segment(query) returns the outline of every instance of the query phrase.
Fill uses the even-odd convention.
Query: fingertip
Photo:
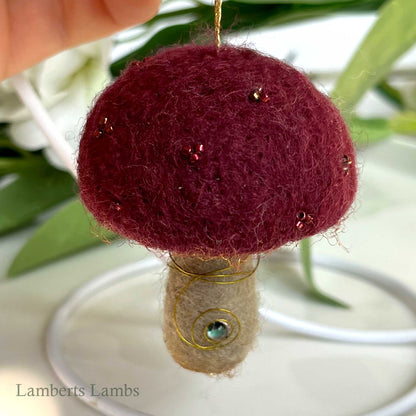
[[[159,11],[161,0],[140,0],[139,2],[136,0],[125,0],[121,2],[118,0],[106,0],[106,7],[108,12],[112,17],[113,21],[120,27],[125,27],[132,26],[144,23],[152,19]]]
[[[142,23],[146,22],[150,20],[158,14],[160,8],[161,2],[161,0],[142,0],[147,3],[147,7],[145,8],[146,14],[144,15],[144,19]]]

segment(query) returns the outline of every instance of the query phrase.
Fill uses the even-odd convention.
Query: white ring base
[[[66,322],[72,313],[95,294],[115,284],[133,278],[139,273],[143,273],[158,269],[164,266],[163,262],[155,257],[123,266],[99,276],[88,282],[75,291],[58,309],[54,316],[48,329],[46,343],[48,359],[54,371],[66,387],[83,387],[86,395],[77,397],[88,405],[106,416],[151,416],[106,398],[90,396],[88,387],[72,370],[63,357],[60,345]],[[379,345],[416,343],[416,329],[383,331],[368,331],[337,328],[300,320],[266,308],[260,308],[260,312],[267,320],[276,325],[307,336],[341,342]],[[337,271],[347,273],[352,277],[362,280],[379,287],[398,299],[416,313],[416,293],[409,288],[392,278],[364,268],[324,257],[314,257],[314,264]],[[384,407],[362,416],[402,416],[416,407],[416,386],[410,392]],[[297,261],[296,257],[292,256],[283,261]]]

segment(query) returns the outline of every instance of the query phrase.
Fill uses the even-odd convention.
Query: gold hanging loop
[[[222,0],[215,0],[215,41],[217,48],[219,48],[221,44],[220,33],[221,27],[222,7]]]

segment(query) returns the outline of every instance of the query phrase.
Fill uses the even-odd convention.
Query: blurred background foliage
[[[222,29],[225,34],[241,33],[248,30],[252,32],[263,28],[279,26],[335,14],[377,12],[378,18],[345,69],[337,78],[331,97],[344,114],[358,149],[386,139],[395,133],[416,136],[416,95],[413,90],[413,98],[391,85],[390,78],[393,65],[416,41],[416,0],[298,0],[294,1],[274,0],[232,0],[223,2]],[[77,199],[77,185],[69,174],[51,166],[40,151],[23,150],[9,139],[8,125],[3,123],[0,127],[0,235],[6,235],[29,225],[36,225],[32,235],[17,255],[9,269],[9,276],[16,276],[49,262],[116,238],[114,234],[99,227]],[[112,63],[109,68],[113,77],[117,76],[129,61],[142,58],[166,46],[186,43],[207,32],[207,28],[213,25],[214,14],[213,5],[195,1],[188,7],[160,13],[149,22],[141,26],[141,31],[132,37],[144,37],[150,34],[138,48]],[[354,115],[354,108],[363,96],[371,89],[378,91],[397,111],[391,119],[364,119]],[[346,306],[342,302],[329,298],[316,287],[312,274],[309,239],[301,242],[301,254],[306,280],[309,284],[311,297],[338,306]],[[408,76],[416,80],[416,70]],[[312,80],[316,80],[316,75],[310,74]],[[176,1],[170,0],[171,5]]]

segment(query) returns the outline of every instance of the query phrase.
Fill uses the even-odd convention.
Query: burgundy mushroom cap
[[[202,254],[206,256],[228,256],[264,252],[323,231],[339,223],[352,203],[358,186],[353,145],[347,128],[339,112],[329,99],[317,90],[302,73],[285,63],[246,48],[189,45],[164,50],[140,62],[132,62],[118,79],[103,92],[90,112],[80,145],[78,164],[80,195],[85,205],[101,224],[148,247],[170,251],[180,254]]]

